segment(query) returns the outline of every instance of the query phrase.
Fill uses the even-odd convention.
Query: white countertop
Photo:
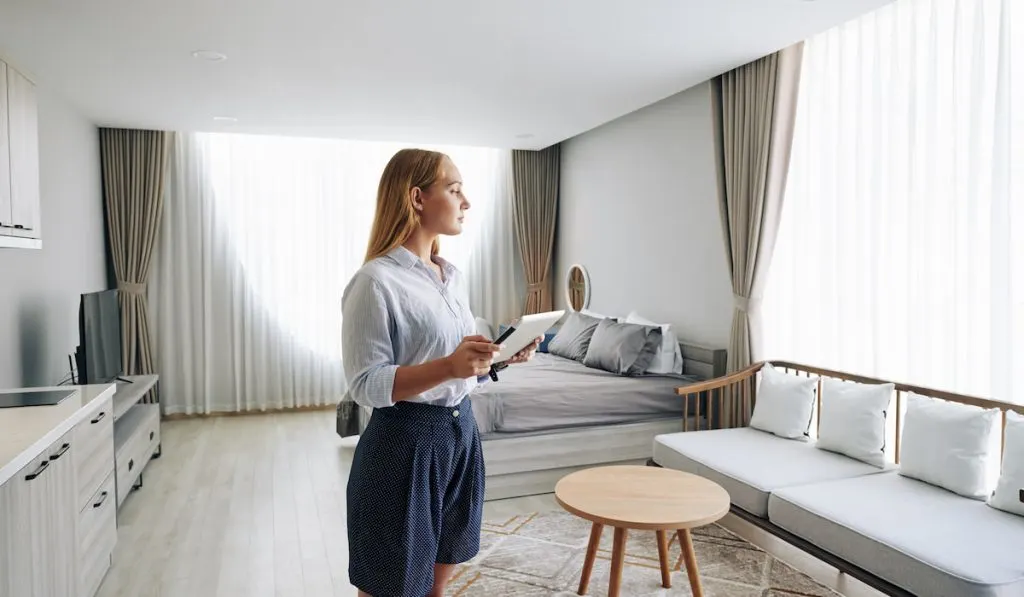
[[[0,408],[0,484],[4,483],[35,458],[51,444],[96,410],[102,401],[116,393],[116,384],[99,384],[93,385],[0,390],[0,393],[16,391],[75,390],[74,394],[63,400],[60,404],[49,406],[30,406],[14,408]]]

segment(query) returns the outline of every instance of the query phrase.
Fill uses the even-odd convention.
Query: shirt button
[[[453,410],[453,416],[456,417],[460,416],[460,415],[459,411],[455,410],[454,412]]]

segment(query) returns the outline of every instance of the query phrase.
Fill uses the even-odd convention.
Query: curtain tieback
[[[734,294],[735,308],[745,313],[749,313],[752,307],[756,307],[759,303],[759,299],[753,299],[749,297],[745,297],[740,295]]]
[[[145,284],[130,282],[118,281],[117,289],[127,294],[137,295],[141,295],[145,293]]]
[[[534,283],[528,284],[528,290],[532,292],[537,292],[542,290],[544,286],[545,285],[541,282],[539,283]]]

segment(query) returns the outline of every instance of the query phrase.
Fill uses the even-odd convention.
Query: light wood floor
[[[347,544],[345,524],[345,491],[354,441],[340,439],[334,432],[332,410],[296,413],[166,421],[162,425],[163,456],[149,464],[143,475],[144,486],[128,497],[119,514],[118,541],[112,566],[99,591],[100,597],[188,596],[206,597],[263,596],[312,597],[357,595],[347,580]],[[874,597],[880,594],[731,515],[722,524],[848,597]],[[551,495],[487,502],[484,516],[495,517],[559,508]]]

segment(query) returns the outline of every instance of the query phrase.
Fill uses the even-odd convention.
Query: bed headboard
[[[727,353],[726,349],[717,349],[685,342],[680,342],[683,358],[683,373],[694,376],[701,380],[707,380],[724,376],[726,372],[726,361]]]

